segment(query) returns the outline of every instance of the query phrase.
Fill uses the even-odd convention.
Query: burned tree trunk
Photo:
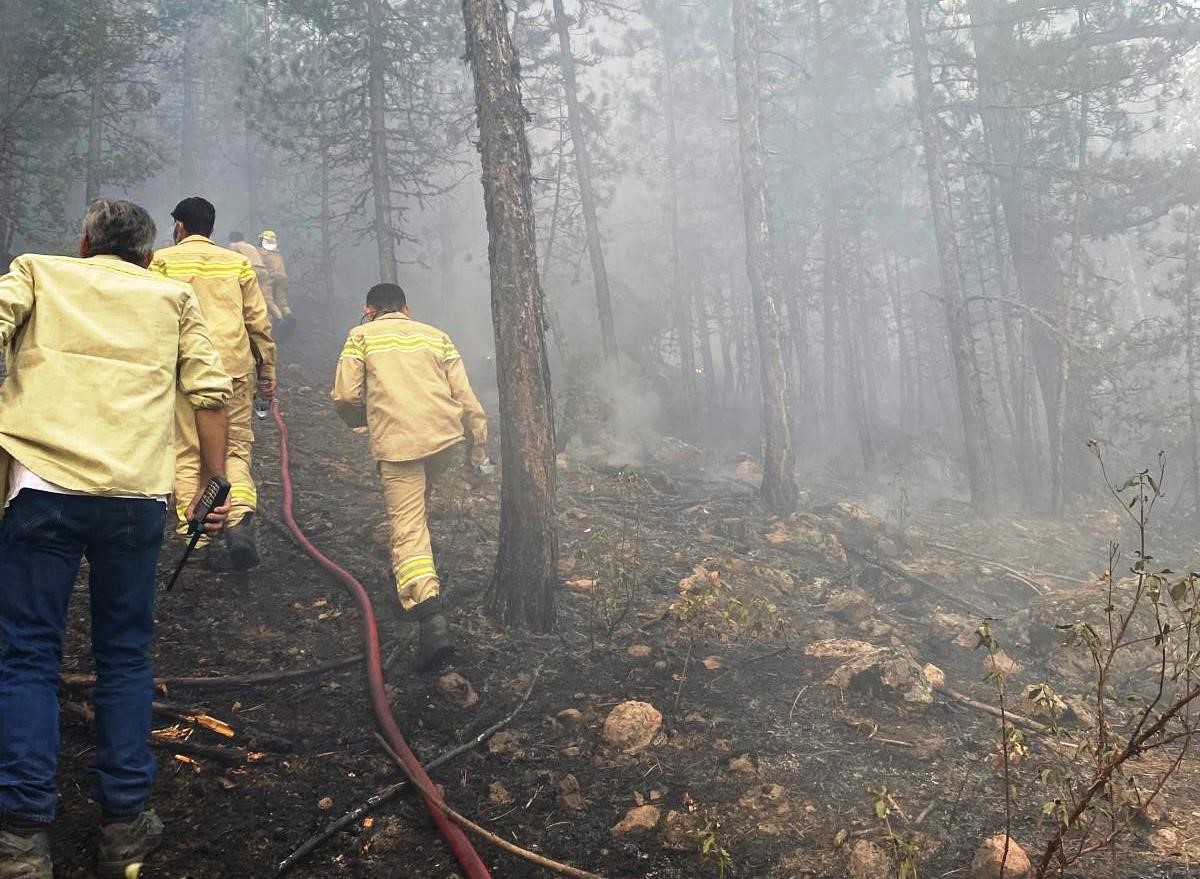
[[[395,249],[388,155],[386,119],[385,73],[387,65],[383,35],[384,0],[367,0],[368,52],[368,102],[371,182],[375,216],[373,228],[378,250],[380,278],[383,282],[395,283],[398,279],[398,268]]]
[[[781,340],[781,312],[771,249],[771,233],[764,150],[760,120],[759,52],[757,9],[754,0],[733,0],[739,142],[746,244],[746,259],[759,353],[763,415],[764,452],[762,494],[765,504],[774,513],[785,514],[795,509],[798,491],[795,480],[787,379]]]
[[[560,46],[560,65],[562,73],[568,120],[574,152],[576,171],[580,193],[580,200],[585,223],[588,252],[595,290],[603,349],[606,360],[613,361],[617,355],[617,344],[608,277],[598,223],[590,155],[587,148],[578,97],[574,56],[571,48],[569,28],[562,0],[553,0],[554,20]]]
[[[912,52],[916,96],[923,138],[932,216],[939,260],[950,355],[954,374],[965,447],[967,474],[973,507],[981,514],[991,514],[996,508],[996,485],[982,384],[978,371],[965,299],[960,257],[951,212],[951,196],[940,134],[933,102],[932,83],[920,0],[906,0],[910,44]]]
[[[463,0],[463,13],[476,100],[489,247],[493,315],[501,409],[502,486],[499,549],[494,572],[492,610],[507,623],[527,624],[537,631],[550,631],[554,627],[558,545],[555,506],[556,473],[553,410],[544,328],[543,299],[538,273],[529,150],[524,127],[526,115],[517,79],[518,59],[507,28],[504,0]]]

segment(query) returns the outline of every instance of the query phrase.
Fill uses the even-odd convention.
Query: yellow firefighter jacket
[[[251,264],[268,310],[269,317],[272,321],[280,319],[283,315],[273,301],[272,297],[271,276],[264,262],[259,248],[245,241],[238,241],[228,244],[229,249],[246,257]]]
[[[282,314],[290,313],[288,298],[288,279],[285,262],[281,253],[258,248],[259,252],[267,273],[270,277],[270,291],[268,297],[274,307],[280,310]]]
[[[12,457],[42,479],[68,489],[99,495],[168,495],[172,490],[174,478],[174,417],[177,389],[195,408],[222,408],[232,391],[192,289],[110,255],[85,259],[25,254],[14,261],[11,272],[0,277],[0,346],[8,346],[8,377],[0,387],[0,458]],[[0,484],[6,480],[8,460],[0,461]]]
[[[191,284],[194,290],[227,373],[234,378],[246,377],[257,365],[260,380],[275,378],[276,347],[272,338],[266,305],[252,266],[246,257],[217,245],[204,236],[191,235],[174,246],[157,251],[151,268],[164,276]]]
[[[487,421],[485,412],[471,388],[462,360],[452,341],[440,330],[413,320],[400,313],[387,313],[350,331],[338,363],[332,396],[337,412],[350,427],[368,426],[373,457],[379,461],[403,462],[427,458],[466,439],[474,462],[482,461],[486,455]]]

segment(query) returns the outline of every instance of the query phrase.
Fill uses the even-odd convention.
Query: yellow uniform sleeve
[[[180,320],[180,337],[177,370],[177,383],[180,391],[195,409],[215,409],[224,407],[232,393],[232,383],[222,366],[220,358],[212,342],[194,293],[188,292]]]
[[[367,425],[365,401],[365,349],[360,339],[349,335],[337,364],[334,384],[331,397],[338,415],[351,428],[363,427]]]
[[[239,276],[241,286],[243,303],[243,318],[249,339],[252,354],[257,366],[259,380],[276,380],[276,346],[272,336],[271,327],[265,300],[253,268],[247,260]]]
[[[33,308],[34,298],[33,278],[28,266],[22,258],[18,258],[12,262],[9,273],[0,276],[0,350],[6,349],[18,329],[24,324]]]
[[[486,414],[471,386],[461,357],[449,338],[444,339],[445,353],[443,359],[443,366],[453,399],[463,407],[463,428],[468,443],[470,459],[475,465],[483,462],[487,456],[488,423]]]

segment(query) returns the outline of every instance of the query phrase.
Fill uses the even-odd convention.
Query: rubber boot
[[[419,624],[419,642],[415,666],[418,671],[434,671],[446,664],[453,655],[454,649],[449,634],[448,624],[444,614],[440,598],[436,597],[427,600],[416,606],[411,612],[414,618]]]
[[[163,833],[163,823],[151,809],[141,813],[132,820],[106,823],[102,826],[97,863],[97,873],[100,879],[138,879],[146,858],[160,844]]]
[[[254,512],[246,514],[237,525],[229,527],[225,530],[225,538],[234,570],[243,571],[256,567],[260,561],[256,545],[254,522]]]

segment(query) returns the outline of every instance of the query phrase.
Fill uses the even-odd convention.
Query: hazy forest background
[[[545,292],[560,450],[594,452],[617,462],[651,458],[670,442],[692,443],[723,467],[761,456],[763,383],[774,350],[761,348],[749,278],[762,279],[775,306],[783,395],[767,411],[784,413],[801,487],[836,479],[886,503],[927,496],[969,500],[978,512],[1062,513],[1100,487],[1085,442],[1094,437],[1129,470],[1165,449],[1173,471],[1171,501],[1182,516],[1200,509],[1200,170],[1194,88],[1200,80],[1200,10],[1181,0],[892,0],[761,0],[758,26],[736,40],[728,3],[715,0],[521,0],[508,4],[531,140],[541,282]],[[364,289],[381,278],[405,284],[418,316],[447,329],[466,352],[475,381],[495,403],[487,255],[470,76],[456,0],[0,0],[0,240],[6,251],[72,251],[84,203],[97,195],[125,195],[150,207],[165,234],[169,209],[182,195],[203,194],[218,205],[218,241],[232,231],[278,231],[303,321],[338,338],[355,319]],[[739,130],[747,132],[747,94],[761,119],[769,210],[753,233],[749,277]]]

